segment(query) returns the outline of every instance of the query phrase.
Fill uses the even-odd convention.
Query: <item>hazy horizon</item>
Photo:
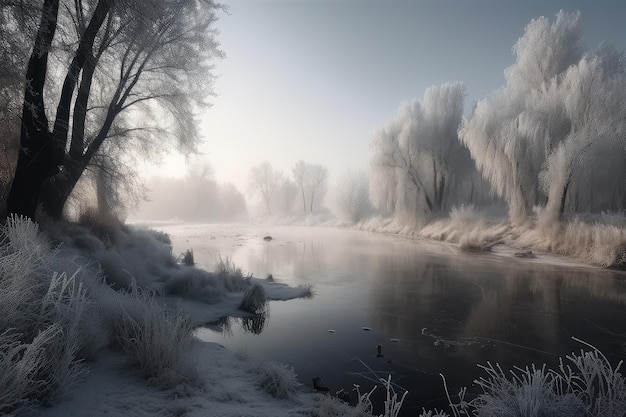
[[[481,1],[474,2],[444,1],[395,2],[355,1],[267,1],[227,0],[228,13],[222,13],[217,24],[219,42],[227,57],[216,63],[215,72],[218,76],[212,106],[200,116],[205,139],[199,159],[212,164],[217,182],[232,182],[245,193],[250,167],[267,161],[290,177],[292,166],[300,159],[329,167],[331,183],[347,169],[366,169],[371,155],[370,144],[375,131],[394,115],[402,101],[421,97],[428,86],[460,80],[466,85],[465,114],[473,104],[504,84],[504,70],[516,61],[512,49],[531,19],[544,16],[552,20],[560,9],[571,11],[580,10],[584,30],[583,41],[586,50],[592,50],[603,40],[622,50],[626,49],[626,33],[620,20],[626,11],[626,5],[616,1],[602,2],[602,7],[587,1],[515,2]],[[183,176],[187,164],[182,156],[171,155],[162,166],[147,169],[148,174]]]

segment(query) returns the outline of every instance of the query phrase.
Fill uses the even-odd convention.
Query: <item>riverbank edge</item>
[[[543,226],[535,217],[522,224],[514,225],[505,218],[483,216],[472,209],[462,208],[452,211],[448,217],[434,220],[424,225],[408,225],[395,218],[378,216],[366,219],[348,227],[358,230],[416,238],[422,238],[454,244],[461,250],[467,252],[491,252],[497,255],[517,258],[531,261],[606,268],[618,270],[626,270],[626,228],[611,224],[589,223],[578,218],[567,219],[551,226]]]

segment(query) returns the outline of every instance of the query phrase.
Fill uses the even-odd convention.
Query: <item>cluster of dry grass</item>
[[[44,233],[37,224],[20,218],[10,218],[0,231],[0,373],[0,414],[12,414],[31,407],[50,404],[80,380],[85,371],[85,361],[93,359],[104,349],[120,351],[128,357],[129,367],[159,389],[168,389],[183,384],[192,388],[203,384],[193,363],[194,358],[188,354],[191,345],[196,342],[193,333],[197,325],[185,313],[163,307],[156,301],[160,295],[200,298],[205,302],[216,301],[228,291],[242,292],[251,287],[249,279],[228,260],[223,260],[221,267],[215,274],[175,263],[167,235],[149,230],[134,230],[119,224],[80,225],[76,224],[49,225]]]

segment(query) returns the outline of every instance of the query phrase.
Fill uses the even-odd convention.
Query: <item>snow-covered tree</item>
[[[367,216],[373,209],[370,202],[369,195],[369,183],[367,173],[363,171],[356,171],[348,170],[345,174],[341,176],[334,189],[332,195],[332,210],[342,219],[349,222],[355,223]]]
[[[601,206],[605,209],[619,209],[624,187],[624,106],[626,96],[624,55],[603,45],[595,53],[583,53],[580,43],[582,28],[579,13],[569,14],[560,11],[552,23],[543,17],[532,21],[514,47],[516,62],[505,71],[506,84],[478,103],[471,118],[464,121],[458,135],[469,150],[484,178],[488,180],[494,191],[508,203],[510,218],[515,222],[523,221],[534,206],[542,207],[545,218],[550,221],[560,218],[566,208],[577,210],[590,210]]]
[[[392,212],[411,221],[420,221],[426,214],[445,210],[455,203],[454,199],[464,177],[472,171],[473,165],[468,153],[459,142],[457,132],[462,116],[465,91],[464,85],[458,81],[428,88],[421,103],[415,99],[401,104],[396,115],[383,126],[374,136],[372,147],[370,195],[374,206],[384,212]]]

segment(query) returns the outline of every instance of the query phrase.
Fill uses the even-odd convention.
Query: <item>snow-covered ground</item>
[[[124,356],[110,352],[105,352],[94,362],[89,364],[89,371],[84,381],[80,383],[54,406],[37,408],[24,416],[61,417],[77,416],[103,417],[132,416],[138,417],[167,416],[211,416],[238,417],[247,416],[264,417],[305,415],[313,407],[313,395],[304,393],[299,393],[288,399],[276,399],[259,387],[259,365],[214,343],[198,342],[188,354],[196,359],[194,363],[199,373],[203,376],[204,387],[191,390],[182,387],[169,390],[160,390],[147,384],[139,375],[129,371]]]
[[[64,365],[33,347],[40,338],[19,340],[25,355],[14,355],[14,340],[20,336],[11,330],[31,329],[34,325],[15,322],[6,311],[0,334],[1,362],[6,367],[0,379],[0,410],[22,416],[238,416],[274,416],[317,415],[314,410],[325,403],[338,410],[347,406],[317,396],[301,385],[290,367],[275,362],[261,362],[228,350],[220,345],[193,338],[189,341],[182,335],[184,351],[178,351],[182,347],[159,340],[159,332],[169,332],[171,328],[154,319],[172,320],[174,332],[185,328],[187,320],[181,314],[188,314],[194,324],[213,321],[225,315],[246,315],[238,309],[243,290],[210,287],[210,297],[177,296],[163,293],[172,280],[180,279],[180,271],[204,285],[221,286],[219,276],[171,265],[167,268],[148,256],[148,252],[158,251],[159,243],[152,237],[129,229],[107,230],[98,237],[75,225],[64,225],[60,230],[48,229],[49,235],[65,243],[60,250],[54,250],[33,224],[18,219],[1,231],[0,296],[5,307],[10,307],[11,291],[33,289],[30,305],[20,305],[27,314],[46,314],[36,319],[50,338],[42,340],[46,350],[59,347],[61,356],[78,354],[86,359]],[[99,279],[97,259],[108,260],[116,249],[122,250],[119,261],[134,262],[123,253],[141,256],[158,267],[152,279],[133,278],[130,288],[114,290]],[[78,378],[69,377],[45,399],[46,405],[37,407],[37,383],[31,379],[45,372],[39,365],[52,366],[60,372],[69,369],[78,370]],[[286,300],[308,294],[308,288],[295,288],[265,279],[243,278],[249,287],[259,283],[264,289],[268,299]],[[177,363],[163,369],[161,374],[146,376],[144,360],[152,355],[164,355],[164,364],[175,357]],[[163,343],[153,352],[140,352],[153,347],[141,345],[142,339]],[[117,326],[135,333],[137,339],[124,339]],[[44,285],[28,288],[30,276]],[[67,276],[49,273],[53,269],[65,269]],[[49,288],[43,277],[53,276]],[[25,392],[26,403],[19,399],[19,392]],[[133,265],[133,271],[141,271],[145,266]],[[89,248],[82,251],[77,250],[77,243]],[[138,242],[145,246],[140,249],[132,245]],[[172,306],[179,313],[167,313]],[[26,362],[33,355],[41,359]],[[138,284],[151,289],[145,293]],[[62,328],[62,334],[49,331]],[[101,244],[108,239],[116,244]]]

